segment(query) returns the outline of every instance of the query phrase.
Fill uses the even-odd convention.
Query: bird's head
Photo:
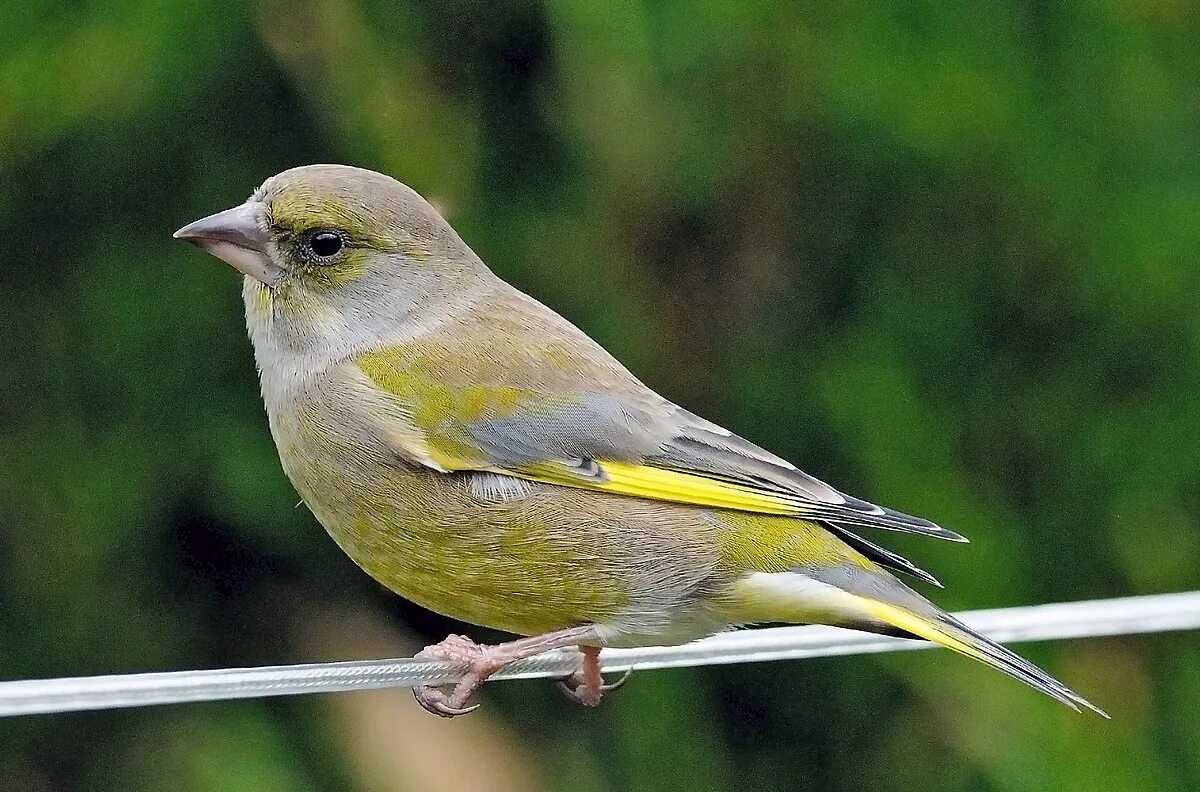
[[[185,225],[173,235],[197,245],[244,273],[248,314],[270,315],[273,325],[290,324],[298,331],[346,332],[362,316],[395,319],[419,311],[428,300],[449,294],[482,276],[487,270],[435,209],[411,188],[388,176],[369,170],[338,165],[313,165],[290,169],[266,180],[245,203]]]

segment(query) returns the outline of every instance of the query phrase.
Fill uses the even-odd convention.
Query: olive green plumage
[[[497,278],[420,195],[385,175],[343,166],[308,166],[269,178],[247,203],[182,229],[177,235],[197,242],[244,272],[246,312],[270,423],[285,470],[311,510],[343,549],[375,579],[406,598],[449,616],[526,636],[593,624],[598,645],[683,642],[735,625],[766,621],[817,622],[930,639],[990,664],[1073,706],[1087,703],[1043,672],[958,623],[890,575],[888,568],[932,579],[906,560],[870,542],[862,531],[884,528],[960,540],[935,524],[848,497],[757,446],[673,404],[647,388],[586,335],[549,309]]]

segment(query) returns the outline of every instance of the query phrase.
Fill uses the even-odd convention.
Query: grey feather
[[[852,525],[920,534],[953,541],[966,541],[964,537],[927,520],[882,507],[843,493],[798,469],[793,465],[748,441],[680,408],[675,408],[678,412],[679,428],[660,453],[650,457],[647,461],[687,471],[714,475],[730,481],[795,497],[805,516]]]
[[[940,589],[944,587],[934,576],[899,554],[882,547],[852,532],[843,526],[830,522],[823,522],[822,525],[851,547],[872,561],[886,568],[913,576]]]

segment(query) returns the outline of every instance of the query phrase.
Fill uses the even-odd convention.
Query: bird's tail
[[[777,573],[752,573],[742,580],[739,590],[742,613],[752,617],[743,621],[810,623],[821,623],[879,633],[927,640],[989,665],[1075,709],[1088,708],[1107,718],[1105,713],[1036,666],[949,615],[883,570],[853,565]]]
[[[1107,714],[1038,667],[1001,645],[975,631],[948,614],[938,611],[931,615],[921,615],[901,606],[865,597],[859,597],[862,605],[872,617],[911,635],[927,640],[984,663],[1003,672],[1027,685],[1052,697],[1077,711],[1083,706],[1107,718]]]

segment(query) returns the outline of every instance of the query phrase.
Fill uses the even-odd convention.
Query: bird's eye
[[[334,231],[323,230],[313,234],[309,240],[308,245],[314,255],[319,258],[330,258],[338,254],[343,249],[345,242],[341,234]]]

